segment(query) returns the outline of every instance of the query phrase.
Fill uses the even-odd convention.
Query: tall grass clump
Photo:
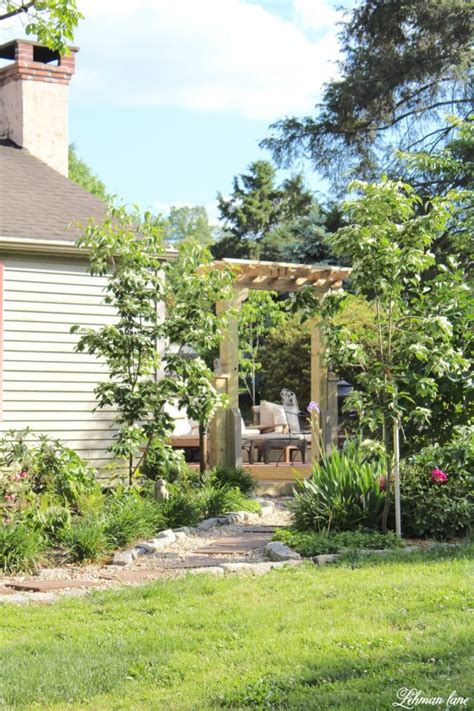
[[[330,454],[324,454],[319,462],[314,462],[311,478],[297,483],[292,507],[293,525],[296,530],[303,531],[311,530],[321,532],[353,530],[362,527],[376,529],[379,525],[384,499],[384,493],[381,488],[380,481],[383,474],[383,464],[378,457],[368,458],[365,450],[358,441],[348,441],[343,450],[334,449]]]

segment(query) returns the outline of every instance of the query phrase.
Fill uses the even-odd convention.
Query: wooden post
[[[319,427],[320,430],[324,428],[324,419],[325,415],[324,400],[324,370],[322,364],[322,346],[321,333],[316,321],[311,321],[311,400],[318,403],[320,410],[319,416],[315,414],[313,419],[315,427]],[[315,459],[319,459],[321,454],[320,450],[321,438],[313,431],[311,445],[311,460]],[[324,441],[324,429],[322,435],[322,441]]]
[[[239,385],[238,364],[239,360],[238,347],[238,313],[229,318],[227,331],[221,342],[220,349],[220,372],[216,379],[216,385],[225,381],[227,394],[229,403],[226,411],[220,410],[215,416],[210,432],[210,462],[211,466],[218,464],[230,466],[235,466],[235,447],[232,446],[233,436],[231,429],[230,410],[238,408],[239,404]],[[219,314],[227,311],[231,308],[238,312],[247,292],[235,289],[233,297],[230,301],[217,302],[215,311]]]

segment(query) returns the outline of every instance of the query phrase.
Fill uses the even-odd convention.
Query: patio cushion
[[[270,427],[287,426],[287,419],[285,411],[282,405],[267,401],[262,401],[260,407],[260,425],[263,427]]]

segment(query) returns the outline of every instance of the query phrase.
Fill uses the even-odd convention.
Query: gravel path
[[[248,520],[243,524],[217,526],[205,531],[192,530],[185,534],[178,534],[176,542],[167,546],[165,550],[137,558],[132,565],[123,567],[109,565],[109,560],[89,565],[67,564],[60,567],[42,569],[35,575],[0,576],[0,602],[52,602],[60,596],[79,596],[87,593],[89,588],[104,589],[127,585],[135,585],[145,582],[149,579],[173,578],[185,575],[187,565],[193,565],[195,558],[208,559],[206,565],[211,565],[210,556],[203,552],[197,553],[203,547],[221,542],[225,543],[227,539],[248,540],[252,538],[251,528],[287,526],[290,522],[290,515],[287,507],[289,498],[269,499],[274,505],[274,509],[260,514],[248,514]],[[212,554],[216,566],[222,563],[254,563],[263,561],[263,542],[261,546],[236,553]],[[13,589],[8,585],[21,584],[37,584],[40,589],[37,593]],[[270,530],[268,533],[254,533],[260,538],[270,540],[273,534]],[[169,569],[170,565],[183,566],[175,569]],[[60,581],[64,581],[64,587],[59,590]],[[66,587],[68,581],[72,582],[70,588]],[[85,587],[78,587],[82,582]]]

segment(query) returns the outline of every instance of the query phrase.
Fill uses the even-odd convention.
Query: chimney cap
[[[38,42],[32,40],[22,39],[16,39],[0,45],[0,59],[15,60],[16,56],[16,48],[20,45],[28,45],[33,47],[35,60],[45,64],[59,59],[61,55],[57,50],[53,50]],[[69,46],[68,48],[70,52],[76,53],[79,51],[79,47],[75,46]]]

